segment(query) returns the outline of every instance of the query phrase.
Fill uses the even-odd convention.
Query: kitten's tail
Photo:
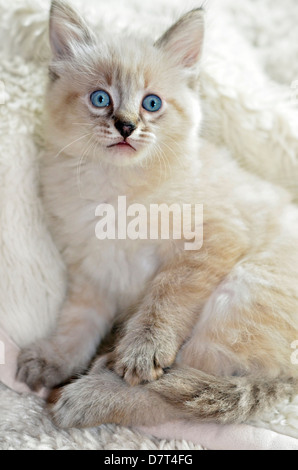
[[[217,377],[209,375],[195,369],[184,367],[174,366],[169,373],[164,375],[161,379],[148,385],[151,390],[156,392],[165,399],[167,403],[179,409],[184,418],[198,419],[202,421],[213,421],[221,423],[235,423],[244,422],[258,414],[271,408],[282,399],[290,397],[298,393],[298,379],[263,379],[250,376],[246,377]]]
[[[57,425],[64,428],[75,427],[91,427],[106,423],[113,423],[131,426],[153,426],[177,419],[183,419],[203,421],[215,421],[221,423],[235,423],[244,422],[255,415],[273,406],[280,400],[294,394],[298,389],[298,380],[268,380],[252,378],[224,378],[211,376],[197,370],[186,367],[174,366],[157,381],[133,387],[128,386],[123,379],[105,367],[101,360],[94,367],[88,374],[59,390],[54,400],[55,404],[52,408],[52,413]]]

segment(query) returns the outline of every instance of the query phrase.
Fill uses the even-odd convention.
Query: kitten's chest
[[[94,283],[97,289],[103,292],[105,296],[110,295],[117,298],[126,307],[137,300],[160,266],[159,248],[158,243],[148,240],[132,240],[127,232],[127,226],[129,219],[125,215],[129,203],[123,195],[119,196],[113,190],[112,186],[103,182],[101,189],[97,190],[96,200],[91,201],[79,194],[72,187],[68,187],[67,196],[64,200],[64,204],[54,203],[49,209],[53,216],[52,231],[66,263],[71,270],[73,266],[79,267],[80,272]]]
[[[97,247],[91,248],[82,261],[82,268],[94,281],[99,289],[106,295],[111,295],[117,298],[122,307],[129,307],[129,305],[137,301],[140,296],[144,291],[147,284],[154,276],[159,266],[159,260],[155,247],[149,244],[135,244],[132,246],[128,240],[106,240],[104,241],[98,241]]]
[[[53,235],[68,267],[72,270],[73,266],[89,279],[106,295],[112,295],[124,303],[131,303],[138,299],[144,291],[149,280],[153,278],[162,263],[161,248],[161,243],[157,240],[131,238],[127,230],[130,219],[124,215],[132,205],[137,203],[148,210],[154,187],[149,193],[149,198],[141,185],[141,191],[136,191],[136,186],[140,187],[139,181],[117,176],[116,169],[112,174],[83,168],[78,177],[77,168],[66,160],[59,162],[59,169],[55,160],[51,159],[43,172],[43,194],[47,213],[51,215],[50,222]],[[107,232],[106,239],[99,239],[100,232]],[[119,229],[122,234],[119,238]],[[102,221],[101,230],[99,228]]]
[[[148,282],[153,278],[160,265],[160,258],[158,252],[158,246],[147,240],[132,240],[126,235],[124,239],[119,239],[117,231],[118,217],[106,216],[106,220],[111,222],[111,228],[115,221],[115,233],[103,240],[98,239],[97,226],[103,219],[95,215],[98,208],[93,205],[92,210],[88,208],[90,215],[89,227],[85,233],[84,237],[85,241],[83,245],[80,242],[81,249],[78,247],[81,252],[78,261],[80,265],[80,269],[90,278],[101,292],[105,295],[109,295],[117,299],[120,308],[126,308],[138,300],[140,296],[144,291]],[[71,253],[70,261],[74,259],[75,253]],[[68,245],[69,251],[72,245]]]

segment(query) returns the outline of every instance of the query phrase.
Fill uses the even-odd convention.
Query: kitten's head
[[[96,35],[75,12],[62,1],[53,1],[50,20],[50,40],[53,56],[50,68],[50,83],[47,96],[48,124],[47,136],[50,143],[70,156],[97,158],[117,166],[133,165],[148,159],[160,158],[164,154],[176,155],[186,150],[188,143],[198,132],[201,119],[201,114],[198,89],[198,72],[204,33],[203,13],[201,9],[194,10],[185,15],[175,24],[154,44],[149,40],[129,36],[125,37],[109,37],[108,34]]]

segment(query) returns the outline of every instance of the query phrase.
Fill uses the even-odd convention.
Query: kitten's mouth
[[[137,150],[128,142],[124,140],[122,141],[121,141],[115,144],[113,144],[107,147],[110,148],[116,147],[121,148],[130,148],[134,150],[135,151]]]

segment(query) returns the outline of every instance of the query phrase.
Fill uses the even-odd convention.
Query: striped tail
[[[186,418],[204,421],[214,421],[220,423],[235,423],[244,422],[258,414],[272,408],[275,404],[283,399],[291,397],[298,392],[298,379],[266,379],[252,376],[227,378],[212,376],[191,368],[175,366],[159,380],[148,385],[151,390],[156,392],[170,404],[179,409],[182,415]]]

